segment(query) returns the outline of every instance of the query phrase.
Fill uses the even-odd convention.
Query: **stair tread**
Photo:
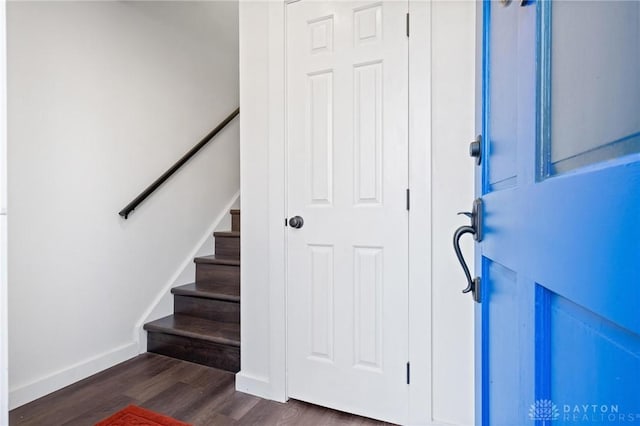
[[[209,255],[207,256],[196,257],[194,260],[195,263],[219,264],[223,265],[236,266],[240,266],[240,260],[236,257],[220,255]]]
[[[214,237],[222,237],[239,238],[240,236],[240,232],[238,231],[217,231],[213,233]]]
[[[224,345],[240,347],[240,324],[214,321],[182,314],[174,314],[151,322],[144,325],[144,329],[148,331],[187,337]]]
[[[194,283],[196,282],[174,288],[170,291],[175,295],[199,297],[211,299],[231,301],[236,302],[240,302],[240,289],[237,284],[215,283]]]

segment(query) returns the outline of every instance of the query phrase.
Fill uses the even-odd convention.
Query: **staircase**
[[[231,210],[232,228],[230,232],[215,232],[215,255],[195,258],[196,268],[195,282],[171,289],[174,299],[174,314],[146,324],[143,328],[148,332],[147,351],[230,371],[237,373],[240,369],[240,210]]]

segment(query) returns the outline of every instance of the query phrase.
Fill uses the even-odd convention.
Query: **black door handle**
[[[288,222],[289,226],[296,229],[302,228],[304,224],[304,220],[303,219],[301,216],[295,216],[291,218],[290,218]]]
[[[461,226],[455,231],[453,239],[454,250],[464,272],[467,280],[467,287],[461,291],[464,293],[472,292],[474,300],[477,302],[479,301],[479,295],[477,290],[479,289],[480,278],[478,277],[472,279],[470,272],[460,248],[460,239],[464,234],[469,233],[475,236],[476,232],[472,226]]]
[[[477,242],[482,240],[481,216],[482,214],[482,199],[475,199],[472,212],[462,212],[457,214],[463,214],[471,219],[471,225],[461,226],[454,232],[453,239],[453,245],[457,258],[460,263],[467,280],[467,287],[461,292],[466,293],[472,292],[473,300],[480,303],[480,290],[481,278],[479,277],[472,278],[470,272],[463,255],[460,246],[460,238],[466,234],[471,234]]]

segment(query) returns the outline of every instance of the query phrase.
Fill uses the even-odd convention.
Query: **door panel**
[[[602,395],[615,396],[615,399],[604,401],[604,404],[615,404],[622,408],[617,414],[629,414],[623,407],[637,407],[638,397],[634,392],[623,393],[620,389],[636,389],[640,380],[640,339],[638,335],[601,316],[595,314],[559,295],[550,292],[548,296],[550,337],[549,346],[553,348],[549,371],[562,371],[562,375],[552,376],[548,378],[555,399],[562,401],[593,401],[594,388]],[[581,386],[566,380],[567,377],[580,377]],[[608,368],[597,371],[592,368],[598,365],[606,365]],[[622,423],[617,415],[615,424]],[[639,414],[632,408],[631,414]],[[576,353],[582,354],[577,358]]]
[[[311,155],[309,173],[310,182],[308,194],[310,195],[309,204],[332,205],[333,193],[332,172],[333,162],[333,73],[329,71],[310,74],[308,78],[309,92],[309,121],[308,138],[310,145],[309,154]]]
[[[519,322],[513,319],[518,318],[519,308],[512,301],[518,299],[517,275],[514,271],[494,262],[487,261],[485,279],[491,281],[492,285],[491,299],[486,301],[489,308],[486,317],[487,325],[491,339],[490,343],[493,347],[500,346],[503,350],[499,352],[495,351],[489,351],[487,362],[491,365],[498,365],[502,364],[503,368],[493,368],[489,370],[490,376],[489,380],[492,385],[492,393],[499,395],[509,395],[519,391],[520,385],[520,376],[512,372],[521,370],[519,352],[519,345],[513,344],[513,337],[518,335]],[[517,416],[519,409],[519,404],[504,403],[502,398],[492,398],[489,402],[489,411],[492,415],[492,424],[507,424],[509,420]]]
[[[491,23],[490,44],[492,50],[501,52],[501,55],[490,55],[488,59],[492,73],[487,76],[490,87],[494,88],[492,96],[488,98],[488,110],[492,112],[488,117],[489,121],[488,126],[491,130],[491,150],[492,160],[488,178],[488,183],[497,190],[515,184],[517,172],[517,145],[511,143],[517,136],[518,127],[517,117],[518,107],[517,103],[518,99],[514,94],[518,92],[518,75],[502,63],[518,56],[518,8],[507,8],[503,13],[494,15]]]
[[[334,289],[333,276],[333,246],[314,245],[310,244],[308,248],[310,256],[311,275],[310,280],[311,292],[310,309],[310,352],[309,356],[315,359],[332,362],[334,358],[333,354],[334,334],[334,318],[333,313],[334,309],[333,298]]]
[[[481,395],[479,424],[496,425],[553,424],[559,425],[640,423],[640,395],[637,391],[640,378],[640,299],[637,267],[640,261],[640,156],[636,148],[601,151],[619,139],[633,140],[639,121],[640,99],[638,95],[638,2],[572,2],[483,2],[483,156],[479,187],[484,206],[483,224],[484,238],[478,246],[481,257],[482,298],[478,307],[480,358],[478,391]],[[514,37],[507,43],[502,37]]]
[[[408,179],[408,44],[404,26],[407,10],[407,2],[326,2],[300,1],[287,5],[287,94],[288,212],[304,217],[304,226],[298,229],[289,228],[287,237],[288,299],[288,393],[290,397],[346,411],[395,422],[406,422],[408,386],[406,382],[406,367],[408,360],[408,215],[405,198]]]

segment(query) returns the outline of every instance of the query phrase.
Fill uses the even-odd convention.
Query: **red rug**
[[[191,425],[137,406],[130,405],[109,417],[95,424],[95,426],[191,426]]]

